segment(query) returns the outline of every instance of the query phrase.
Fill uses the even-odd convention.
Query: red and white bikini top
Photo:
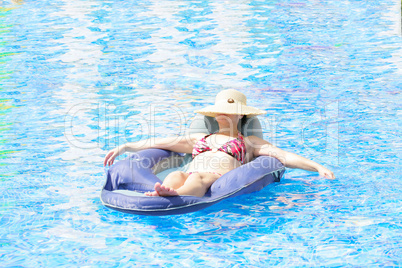
[[[216,150],[226,153],[231,156],[233,157],[243,164],[244,164],[246,153],[246,146],[243,137],[239,131],[238,133],[238,137],[235,139],[229,141],[224,144],[219,148]],[[206,139],[207,138],[212,135],[217,133],[214,133],[207,135],[201,139],[194,145],[192,153],[192,157],[194,158],[200,154],[207,151],[211,151],[213,150],[207,142]]]

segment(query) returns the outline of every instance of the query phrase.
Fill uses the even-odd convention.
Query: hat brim
[[[207,116],[214,117],[218,114],[233,114],[244,115],[248,117],[251,117],[259,115],[266,114],[266,112],[254,107],[239,104],[235,105],[229,103],[227,104],[212,105],[199,110],[196,110],[197,113]]]

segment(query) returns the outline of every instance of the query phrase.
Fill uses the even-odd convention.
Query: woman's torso
[[[242,165],[242,163],[247,163],[252,158],[251,149],[248,142],[248,139],[240,135],[236,136],[230,136],[219,134],[204,135],[200,134],[194,143],[195,149],[200,149],[199,147],[210,147],[207,149],[201,149],[201,153],[197,153],[193,160],[190,164],[187,172],[213,172],[223,174],[228,172]],[[193,156],[194,154],[194,149],[193,150]]]

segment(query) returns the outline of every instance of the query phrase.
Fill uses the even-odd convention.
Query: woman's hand
[[[122,154],[125,153],[125,144],[114,149],[109,151],[106,155],[104,161],[104,166],[109,165],[107,166],[111,166],[116,158],[117,157]]]
[[[335,179],[335,176],[333,172],[326,168],[321,166],[322,167],[318,168],[319,175],[328,179]]]

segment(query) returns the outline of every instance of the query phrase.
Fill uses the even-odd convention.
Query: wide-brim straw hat
[[[194,111],[203,115],[214,117],[218,114],[233,114],[244,115],[248,117],[252,117],[258,115],[265,114],[266,112],[254,107],[247,106],[247,100],[246,96],[242,93],[236,90],[232,89],[227,89],[229,90],[224,90],[218,93],[215,99],[215,104],[196,111]]]

